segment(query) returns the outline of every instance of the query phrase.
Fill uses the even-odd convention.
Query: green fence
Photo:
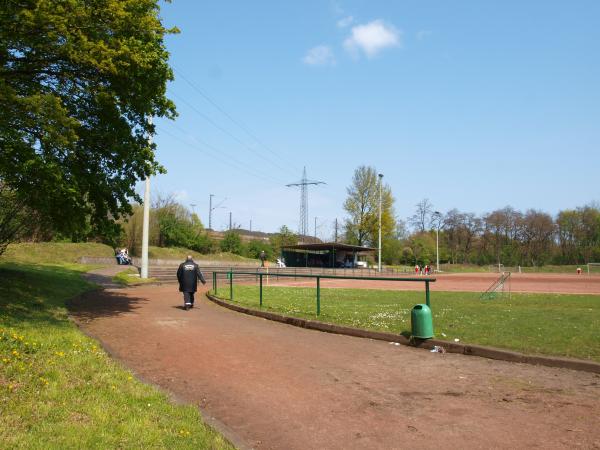
[[[436,278],[426,277],[376,277],[354,276],[319,275],[301,274],[287,274],[279,273],[273,276],[263,272],[247,272],[241,271],[237,272],[231,271],[214,271],[212,277],[212,292],[216,297],[218,294],[218,274],[225,275],[226,280],[229,285],[229,300],[234,302],[233,287],[234,279],[236,276],[244,278],[253,277],[258,279],[259,287],[259,304],[261,308],[263,304],[263,278],[271,276],[297,278],[310,278],[316,280],[316,307],[317,315],[320,315],[321,305],[321,279],[348,280],[388,281],[403,282],[419,282],[425,284],[425,304],[430,307],[430,283],[435,282]]]

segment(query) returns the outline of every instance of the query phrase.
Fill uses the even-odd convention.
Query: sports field
[[[500,296],[493,300],[480,300],[480,294],[497,278],[497,274],[458,274],[440,276],[435,283],[431,283],[431,305],[436,338],[466,343],[493,346],[527,353],[570,357],[600,361],[600,341],[597,337],[600,321],[600,277],[546,274],[518,274],[511,279],[511,295]],[[316,316],[316,295],[315,280],[270,277],[269,284],[263,287],[263,309],[296,317],[314,319],[325,322],[381,331],[410,334],[410,311],[415,304],[425,302],[424,290],[421,283],[363,280],[321,280],[321,314]],[[255,282],[234,283],[234,302],[248,307],[259,308],[259,289]],[[221,282],[218,293],[221,298],[229,299],[229,286]]]
[[[510,282],[505,286],[513,292],[579,294],[593,294],[600,295],[600,274],[589,275],[538,273],[511,274]],[[484,292],[498,277],[498,273],[457,273],[436,275],[436,281],[430,284],[432,291]],[[322,287],[335,288],[368,289],[395,290],[417,290],[423,288],[413,283],[401,283],[390,281],[356,280],[332,280],[324,279],[320,282]],[[302,287],[311,287],[315,285],[315,281],[310,279],[278,278],[272,275],[268,281],[273,284]]]

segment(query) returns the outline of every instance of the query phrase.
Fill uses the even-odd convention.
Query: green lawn
[[[44,243],[24,243],[10,244],[5,253],[0,256],[0,262],[22,262],[28,264],[34,263],[49,264],[77,263],[80,257],[114,257],[114,251],[110,246],[97,243],[68,243],[46,242]]]
[[[449,340],[460,339],[461,343],[479,344],[505,348],[531,354],[557,355],[600,361],[600,296],[586,295],[514,294],[511,299],[479,300],[479,293],[451,292],[431,292],[431,304],[436,338]],[[301,318],[317,319],[326,322],[395,333],[410,332],[411,308],[418,303],[424,303],[424,292],[338,289],[321,289],[321,315],[316,317],[316,290],[312,288],[292,288],[271,286],[264,288],[263,309]],[[257,286],[234,286],[234,299],[236,303],[255,308],[259,307],[259,295]],[[218,292],[220,297],[229,299],[229,286],[222,286]]]
[[[113,281],[122,284],[123,286],[140,285],[140,284],[153,283],[157,281],[155,278],[148,278],[144,279],[140,278],[138,270],[134,266],[123,270],[113,277]]]
[[[187,255],[192,255],[195,260],[204,260],[228,262],[238,262],[259,263],[258,260],[253,259],[227,252],[223,252],[211,254],[203,254],[184,248],[177,247],[165,248],[150,246],[149,249],[149,258],[154,259],[174,259],[183,261]]]
[[[223,437],[203,424],[196,407],[174,405],[165,394],[136,380],[130,372],[108,357],[96,341],[83,335],[69,319],[64,305],[66,300],[91,288],[81,277],[81,266],[50,267],[0,264],[0,440],[3,448],[51,449],[82,448],[232,448]]]

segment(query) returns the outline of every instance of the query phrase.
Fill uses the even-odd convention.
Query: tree
[[[27,226],[29,222],[27,218],[27,212],[24,207],[20,204],[14,191],[7,187],[0,181],[0,255],[5,251],[9,243],[18,236]]]
[[[273,248],[268,242],[260,240],[255,239],[250,241],[246,246],[245,252],[246,256],[251,258],[258,259],[262,251],[264,251],[267,257],[267,260],[271,260],[273,257]]]
[[[433,206],[428,199],[422,199],[416,206],[416,211],[414,215],[410,217],[409,222],[418,232],[425,232],[428,227],[431,223],[433,210]]]
[[[166,34],[178,31],[165,29],[160,21],[158,0],[117,0],[83,1],[24,0],[3,2],[0,14],[0,158],[0,180],[14,192],[20,202],[35,211],[53,227],[66,234],[73,234],[89,226],[93,232],[116,233],[115,220],[131,212],[130,198],[139,199],[134,190],[136,181],[164,170],[155,159],[154,146],[148,146],[147,136],[155,131],[149,120],[152,116],[174,118],[175,105],[165,97],[166,83],[174,77],[167,63],[168,55],[163,40]]]
[[[240,235],[236,230],[229,230],[225,232],[224,237],[220,244],[220,247],[223,252],[228,252],[240,255],[242,252],[242,248],[243,248]]]
[[[355,170],[351,185],[347,189],[348,196],[343,206],[348,215],[345,224],[346,240],[350,243],[358,245],[377,245],[379,221],[379,182],[376,170],[372,167],[360,166]],[[383,185],[382,190],[382,238],[390,237],[394,232],[396,225],[393,208],[394,200],[389,185]]]
[[[281,251],[281,247],[285,246],[294,245],[298,245],[298,236],[290,230],[287,226],[283,225],[275,235],[273,235],[269,238],[271,245],[273,247],[273,251],[277,256]]]

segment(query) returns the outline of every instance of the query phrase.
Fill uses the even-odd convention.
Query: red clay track
[[[553,274],[512,274],[510,280],[510,288],[512,292],[553,293],[576,294],[600,294],[600,276]],[[443,274],[435,276],[438,280],[430,285],[432,291],[450,291],[483,292],[498,278],[499,274],[489,273],[474,274]],[[355,288],[393,290],[423,290],[422,284],[411,282],[378,281],[360,280],[334,280],[324,279],[320,281],[322,287],[333,288]],[[315,280],[284,278],[278,279],[274,276],[270,276],[270,283],[274,284],[292,286],[315,286]]]
[[[600,448],[600,376],[596,374],[510,363],[452,354],[440,354],[383,342],[311,331],[240,314],[201,300],[196,308],[187,312],[180,309],[180,294],[171,286],[151,286],[91,293],[73,303],[72,312],[78,323],[142,378],[158,385],[190,403],[199,405],[207,417],[215,417],[249,446],[262,449],[381,449],[404,448],[432,449],[497,448]]]

